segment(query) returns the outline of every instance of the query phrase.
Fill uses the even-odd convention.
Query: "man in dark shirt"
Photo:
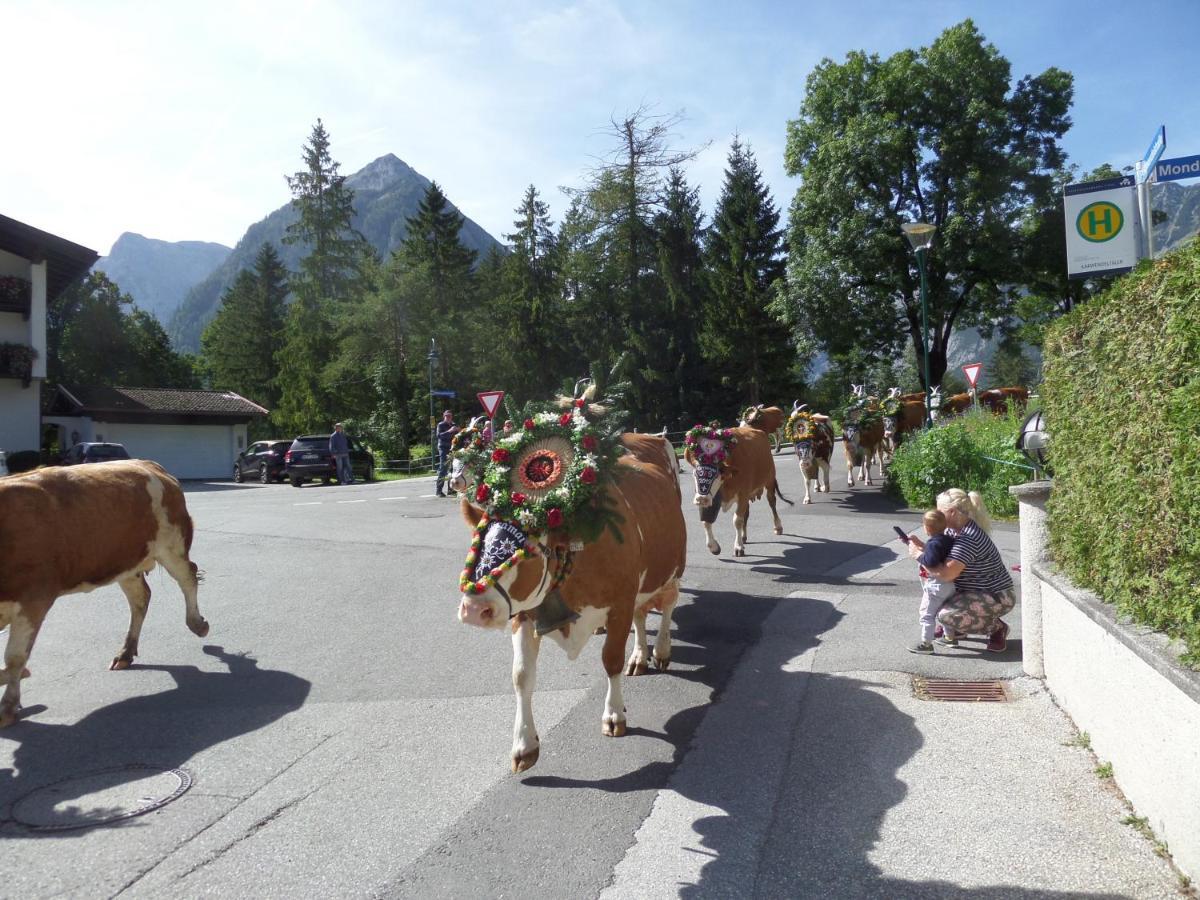
[[[437,445],[435,449],[438,456],[438,464],[436,486],[436,496],[445,497],[444,484],[448,475],[451,445],[455,434],[460,430],[455,424],[450,410],[445,410],[442,419],[438,424],[436,430]]]
[[[330,435],[329,450],[335,461],[337,477],[340,485],[353,483],[353,473],[349,457],[350,449],[348,439],[344,431],[343,423],[335,423],[335,431]]]

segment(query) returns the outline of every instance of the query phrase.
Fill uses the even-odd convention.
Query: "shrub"
[[[7,454],[6,459],[7,466],[10,474],[16,474],[37,468],[42,461],[40,450],[23,450]]]
[[[1031,476],[1027,461],[1015,447],[1016,436],[1025,413],[1010,411],[1005,417],[975,411],[943,423],[925,433],[909,436],[896,453],[888,472],[888,488],[916,508],[928,508],[934,505],[938,494],[951,486],[977,491],[982,495],[990,513],[997,517],[1010,517],[1016,514],[1016,501],[1008,493],[1008,486],[1028,481]]]
[[[1200,241],[1194,240],[1181,249],[1139,269],[1056,323],[1047,333],[1043,398],[1052,440],[1050,451],[1056,483],[1048,504],[1051,547],[1057,566],[1074,582],[1093,591],[1135,620],[1185,642],[1184,663],[1200,666]]]

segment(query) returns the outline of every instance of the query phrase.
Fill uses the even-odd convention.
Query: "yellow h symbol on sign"
[[[1119,233],[1123,226],[1123,213],[1117,205],[1108,201],[1100,201],[1084,207],[1080,212],[1076,221],[1077,230],[1081,237],[1091,242],[1103,242],[1111,239]]]

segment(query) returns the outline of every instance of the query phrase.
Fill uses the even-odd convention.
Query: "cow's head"
[[[795,441],[793,446],[796,454],[801,463],[807,463],[812,461],[814,453],[813,446],[813,439],[810,437],[804,439]]]
[[[467,493],[477,484],[486,464],[487,442],[484,438],[483,428],[486,424],[486,418],[481,416],[475,419],[464,429],[455,435],[451,447],[452,452],[447,484],[450,489],[461,494]]]
[[[461,598],[458,611],[459,620],[465,624],[488,628],[502,628],[517,614],[529,611],[541,604],[553,586],[559,562],[558,546],[542,535],[529,535],[516,523],[500,520],[488,520],[482,512],[464,501],[462,505],[464,516],[474,531],[472,546],[460,580]]]
[[[748,407],[743,413],[741,419],[741,425],[751,427],[758,427],[758,423],[761,421],[764,408],[764,404],[756,404],[758,405]]]
[[[685,459],[693,468],[693,476],[695,487],[694,504],[702,509],[710,507],[714,501],[728,472],[725,463],[706,458],[695,452],[690,447],[685,450]]]

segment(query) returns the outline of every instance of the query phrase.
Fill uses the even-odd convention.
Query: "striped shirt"
[[[956,590],[994,594],[1013,589],[1013,581],[1002,560],[999,552],[992,540],[973,520],[969,520],[966,526],[957,532],[948,558],[962,562],[965,568],[954,582]]]

